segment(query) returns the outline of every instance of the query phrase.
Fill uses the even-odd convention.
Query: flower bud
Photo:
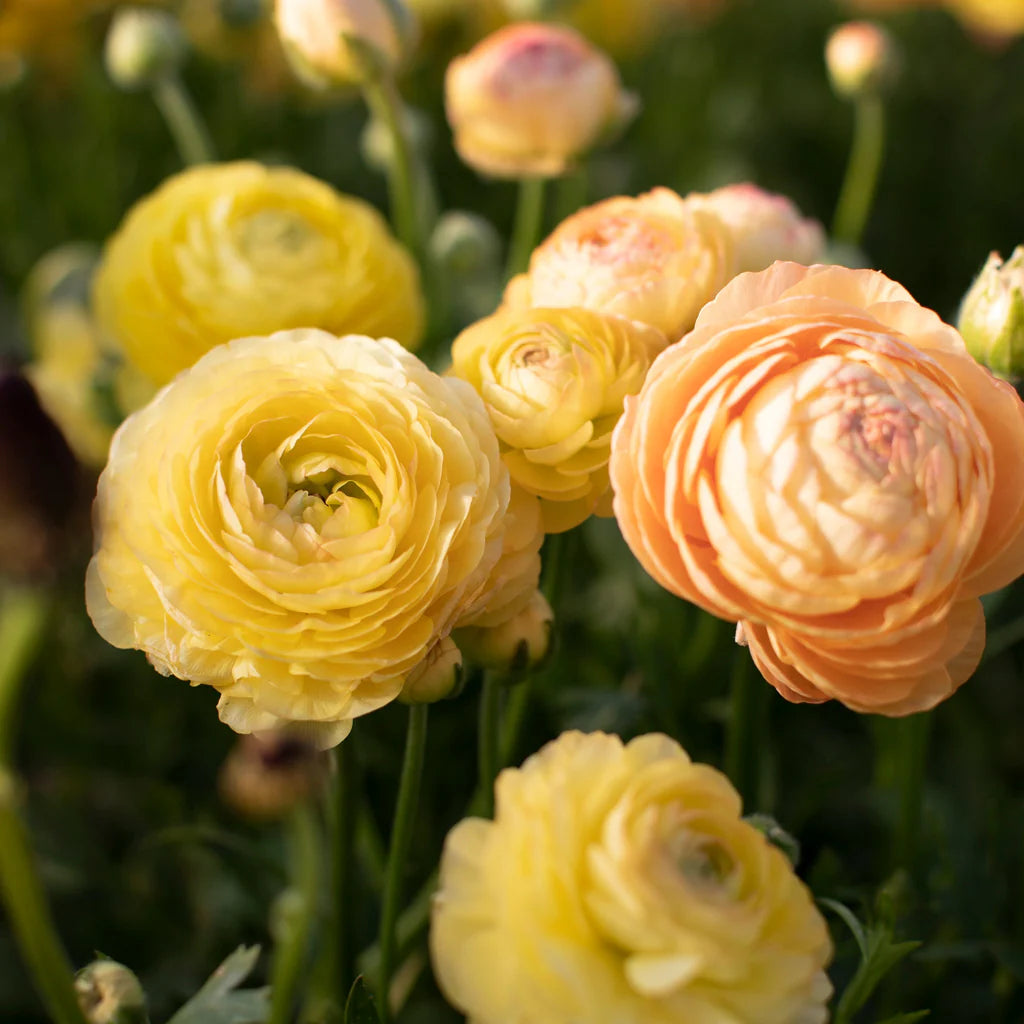
[[[219,780],[220,794],[225,803],[241,815],[250,819],[267,821],[283,817],[294,807],[314,795],[326,781],[327,757],[300,729],[273,730],[245,735],[240,739],[223,765]]]
[[[991,253],[983,269],[965,296],[959,313],[958,328],[974,358],[1000,376],[1013,380],[1024,375],[1024,246],[1019,246],[1005,263],[997,253]]]
[[[826,65],[833,88],[840,97],[851,99],[883,91],[893,79],[896,69],[896,52],[891,38],[885,30],[872,22],[855,21],[843,24],[834,30],[827,41],[825,53]]]
[[[490,222],[477,214],[459,210],[447,212],[441,216],[430,238],[429,248],[436,261],[453,275],[461,277],[479,277],[497,269],[501,251],[501,240],[499,234]]]
[[[393,74],[411,43],[413,35],[412,15],[400,0],[276,0],[275,23],[287,55],[299,77],[314,87],[337,85],[355,85],[380,76]]]
[[[461,689],[462,679],[462,655],[459,648],[449,636],[436,642],[421,663],[407,676],[399,699],[408,704],[431,703],[456,695]]]
[[[148,1024],[149,1019],[147,1011],[145,994],[135,974],[125,966],[112,960],[97,960],[80,970],[75,977],[74,986],[82,1012],[89,1024]]]
[[[124,8],[116,14],[107,35],[105,51],[105,63],[111,79],[123,89],[132,90],[148,87],[177,70],[184,55],[185,46],[183,34],[177,21],[173,16],[163,11],[138,8]]]
[[[523,610],[503,624],[491,628],[468,627],[459,631],[459,640],[469,658],[487,667],[519,673],[540,663],[549,651],[554,613],[543,593],[537,589]]]
[[[622,90],[617,70],[610,59],[570,28],[536,23],[518,23],[499,30],[449,65],[445,83],[446,111],[460,157],[480,173],[498,177],[556,176],[568,171],[574,160],[632,117],[636,108],[635,98]]]

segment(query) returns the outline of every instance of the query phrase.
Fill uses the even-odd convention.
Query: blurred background
[[[57,919],[73,961],[84,964],[96,949],[135,968],[149,993],[154,1021],[166,1019],[237,944],[267,941],[267,908],[283,883],[281,840],[276,827],[244,824],[217,798],[217,772],[236,739],[214,715],[215,693],[157,677],[140,654],[114,651],[96,636],[83,610],[82,575],[90,544],[85,519],[94,477],[68,467],[46,446],[0,441],[0,502],[30,477],[39,506],[66,512],[75,532],[59,558],[52,633],[23,694],[17,743],[29,818]],[[648,0],[580,0],[579,23],[617,57],[625,83],[641,97],[642,112],[622,137],[553,191],[547,226],[585,202],[665,185],[683,193],[746,180],[790,196],[805,213],[829,224],[849,150],[853,111],[829,87],[822,52],[829,31],[856,10],[832,0],[679,1],[669,30],[646,27]],[[924,941],[860,1020],[881,1021],[899,1011],[932,1008],[935,1021],[1024,1021],[1024,649],[1024,590],[1019,585],[989,598],[990,645],[979,675],[933,714],[920,865],[886,890],[902,937]],[[899,76],[889,94],[886,158],[863,246],[867,259],[949,320],[988,253],[1024,243],[1024,43],[933,4],[917,7],[890,1],[872,11],[891,31],[901,55]],[[111,4],[90,0],[0,0],[0,359],[17,362],[29,356],[21,289],[43,254],[69,241],[101,245],[131,204],[181,166],[150,94],[121,92],[108,81],[101,57]],[[732,644],[732,629],[660,591],[635,564],[612,521],[591,521],[573,536],[556,654],[537,678],[515,763],[566,728],[671,732],[698,759],[722,766],[728,680],[748,663]],[[791,706],[757,679],[750,691],[761,721],[755,772],[743,785],[749,809],[772,813],[802,844],[801,872],[817,893],[869,909],[891,873],[899,750],[890,724],[834,707]],[[177,6],[193,47],[183,77],[208,122],[219,156],[291,163],[385,209],[386,180],[365,158],[365,110],[358,98],[313,96],[293,80],[259,0],[184,0]],[[445,64],[503,17],[498,0],[418,0],[423,35],[401,90],[423,120],[444,208],[478,212],[508,237],[515,186],[482,180],[455,157],[442,111]],[[444,833],[463,813],[473,786],[476,705],[469,692],[434,711],[410,891],[433,870]],[[403,735],[403,712],[394,706],[360,721],[351,741],[369,793],[359,833],[366,907],[356,908],[368,944]],[[27,1023],[44,1019],[0,918],[0,1018]],[[413,991],[404,1022],[457,1021],[436,992],[422,956],[406,964]],[[26,419],[8,401],[0,405],[0,435],[24,436]],[[840,925],[835,978],[840,985],[857,961]]]

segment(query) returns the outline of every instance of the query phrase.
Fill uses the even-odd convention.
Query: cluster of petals
[[[465,381],[438,377],[394,341],[298,330],[261,338],[242,339],[214,349],[126,421],[115,436],[96,502],[97,548],[86,579],[88,610],[99,632],[116,647],[141,649],[159,671],[218,689],[220,718],[242,733],[298,722],[322,745],[339,741],[354,719],[396,698],[405,679],[458,624],[498,604],[513,614],[536,589],[539,566],[534,558],[502,559],[510,483],[482,402]]]
[[[839,700],[853,709],[900,715],[929,708],[948,696],[975,671],[985,643],[980,596],[1013,581],[1024,568],[1024,406],[1013,389],[973,361],[956,331],[913,300],[905,289],[876,272],[780,263],[763,273],[741,275],[702,311],[694,331],[655,360],[640,395],[629,401],[613,440],[611,468],[616,517],[633,552],[662,586],[733,622],[763,675],[787,698],[797,701]]]
[[[621,413],[626,395],[638,392],[653,358],[666,344],[664,335],[649,326],[581,308],[503,309],[466,329],[452,345],[452,373],[469,382],[482,396],[514,484],[539,499],[545,533],[563,532],[579,524],[593,513],[611,515],[608,464],[612,431]]]
[[[652,325],[674,342],[692,327],[700,310],[730,280],[742,271],[763,269],[779,258],[811,263],[820,258],[825,240],[819,225],[803,217],[788,199],[766,192],[749,183],[682,197],[663,186],[636,197],[618,196],[587,207],[566,219],[534,252],[527,273],[512,279],[505,293],[506,306],[581,306],[615,314]]]
[[[782,852],[741,817],[740,798],[725,776],[706,765],[694,764],[678,744],[663,735],[644,735],[625,745],[614,735],[564,733],[523,764],[498,776],[495,820],[465,819],[450,832],[444,848],[429,937],[434,971],[444,995],[475,1024],[567,1024],[825,1024],[831,988],[824,971],[832,953],[827,928],[809,893]]]
[[[295,169],[238,162],[196,166],[174,176],[133,207],[106,247],[94,286],[95,313],[106,340],[158,386],[215,346],[236,338],[313,326],[337,334],[355,333],[392,338],[411,348],[420,340],[425,312],[416,265],[371,206]]]

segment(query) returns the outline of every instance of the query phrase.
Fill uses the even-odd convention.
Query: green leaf
[[[375,1006],[371,993],[362,976],[356,979],[351,990],[346,1005],[344,1019],[344,1024],[380,1024],[380,1018]]]
[[[168,1024],[263,1024],[269,1014],[269,988],[251,989],[237,988],[252,972],[260,953],[259,945],[250,947],[241,946],[226,958],[197,993],[172,1017]]]
[[[867,959],[869,954],[867,935],[861,923],[850,909],[840,902],[827,898],[820,898],[818,902],[841,918],[850,930],[856,941],[863,959]]]

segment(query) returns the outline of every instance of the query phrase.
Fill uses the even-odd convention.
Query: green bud
[[[800,846],[799,841],[783,828],[772,816],[761,813],[755,813],[745,817],[744,821],[762,833],[769,842],[783,852],[795,868],[798,864],[800,859]]]
[[[963,300],[958,317],[958,328],[972,356],[1004,379],[1015,380],[1024,375],[1024,246],[1019,246],[1005,263],[997,253],[992,253]]]
[[[429,240],[429,249],[437,263],[446,268],[450,274],[459,278],[485,276],[498,269],[502,245],[499,234],[490,222],[476,214],[463,211],[449,211],[441,216]]]
[[[74,984],[80,1007],[89,1024],[148,1024],[149,1020],[144,992],[135,974],[125,966],[112,960],[98,960],[88,965],[77,973]]]
[[[137,8],[123,8],[115,15],[106,38],[105,63],[111,79],[123,89],[134,90],[149,87],[177,71],[185,54],[185,41],[179,22],[171,15],[160,10]]]
[[[400,698],[403,702],[411,704],[432,703],[456,695],[461,689],[463,680],[462,665],[462,654],[450,637],[445,637],[433,645],[424,659],[406,678]]]
[[[492,627],[466,627],[458,631],[458,638],[468,658],[486,667],[505,671],[516,677],[528,669],[535,667],[547,656],[550,647],[554,613],[542,592],[537,589],[524,609],[503,624]]]

